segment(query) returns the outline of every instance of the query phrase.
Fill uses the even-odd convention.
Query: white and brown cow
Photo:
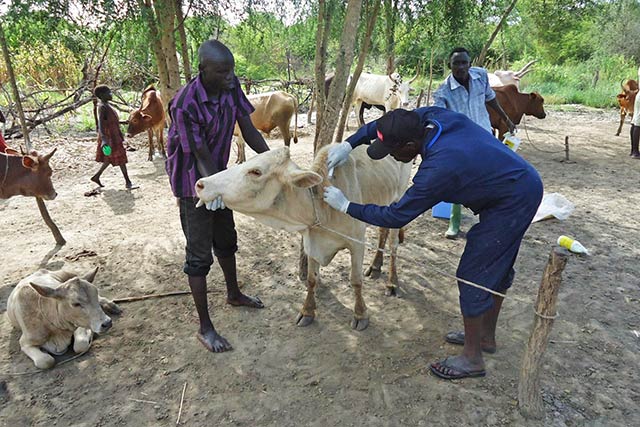
[[[116,304],[98,295],[97,289],[92,283],[99,268],[95,269],[81,276],[67,270],[51,271],[42,269],[21,280],[11,293],[7,302],[7,314],[12,325],[21,330],[22,335],[19,341],[21,349],[34,363],[39,369],[47,369],[54,366],[55,360],[52,355],[64,354],[73,341],[73,351],[80,354],[90,347],[93,333],[104,333],[111,327],[112,321],[104,311],[117,315],[121,311]]]
[[[412,165],[395,161],[389,157],[376,161],[369,158],[364,147],[355,148],[346,163],[335,169],[334,177],[328,182],[326,167],[327,146],[319,151],[310,170],[301,169],[290,158],[289,149],[285,147],[257,155],[244,163],[198,181],[195,190],[203,203],[221,196],[226,206],[233,210],[250,216],[271,227],[301,233],[304,250],[308,257],[307,296],[297,320],[299,326],[308,326],[315,318],[315,289],[318,282],[319,266],[327,266],[339,250],[348,249],[351,255],[351,271],[350,280],[355,296],[354,318],[351,327],[360,331],[368,327],[368,314],[362,295],[364,244],[366,224],[333,209],[323,201],[323,187],[333,185],[341,189],[349,200],[360,203],[371,203],[386,205],[398,200],[406,189]],[[397,230],[393,230],[391,239],[392,270],[395,269],[395,253],[397,246]]]
[[[288,93],[281,91],[274,91],[265,93],[248,95],[247,97],[255,109],[250,118],[255,128],[269,135],[272,130],[277,127],[283,137],[285,146],[289,147],[291,139],[290,127],[292,117],[294,121],[293,139],[294,143],[298,143],[297,130],[297,117],[298,103],[296,97]],[[239,125],[235,124],[234,135],[238,137],[236,141],[238,152],[237,164],[246,161],[245,152],[245,142],[240,131]]]

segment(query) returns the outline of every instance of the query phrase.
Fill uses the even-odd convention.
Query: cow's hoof
[[[387,286],[385,290],[385,296],[398,296],[397,289],[397,287],[395,286]]]
[[[354,318],[351,323],[352,330],[353,329],[358,331],[362,331],[368,327],[369,323],[369,319],[360,319]]]
[[[315,316],[306,316],[302,314],[298,314],[296,321],[297,326],[301,327],[305,327],[310,325],[313,323],[314,317]]]
[[[379,278],[381,274],[381,270],[382,269],[371,266],[364,272],[365,276],[369,277],[375,280]]]
[[[35,366],[40,369],[51,369],[55,364],[55,360],[52,356],[47,354],[43,354],[34,362]]]

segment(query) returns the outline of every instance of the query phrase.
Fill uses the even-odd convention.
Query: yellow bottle
[[[562,247],[566,248],[572,252],[580,254],[589,254],[588,250],[578,241],[562,234],[558,239],[557,243]]]

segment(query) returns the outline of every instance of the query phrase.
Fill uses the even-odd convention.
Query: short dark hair
[[[101,98],[111,90],[107,85],[99,85],[97,86],[96,86],[93,93],[97,98]]]
[[[466,48],[462,47],[455,47],[451,52],[449,56],[449,60],[455,53],[463,53],[461,52],[467,53],[467,55],[471,56],[469,51]]]

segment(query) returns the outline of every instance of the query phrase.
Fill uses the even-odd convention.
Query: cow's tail
[[[298,143],[297,131],[298,125],[297,127],[298,109],[298,102],[296,97],[295,96],[293,97],[294,103],[294,124],[293,139],[294,143]]]

